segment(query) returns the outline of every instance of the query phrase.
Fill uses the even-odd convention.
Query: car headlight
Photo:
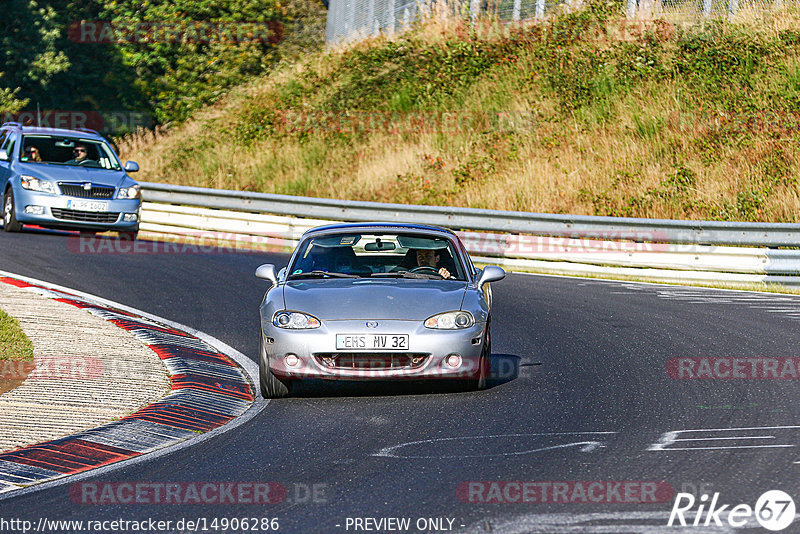
[[[280,328],[291,329],[312,329],[320,327],[320,321],[313,316],[298,312],[281,311],[276,313],[273,319],[273,325]]]
[[[452,312],[448,312],[435,315],[425,320],[424,325],[425,327],[433,329],[461,329],[471,327],[475,322],[471,313],[464,311],[456,311]]]
[[[21,178],[21,184],[24,189],[55,194],[56,192],[54,185],[50,182],[42,180],[32,176],[22,175]]]
[[[134,186],[124,188],[120,188],[117,194],[117,199],[133,199],[138,198],[139,194],[140,186],[135,184]]]

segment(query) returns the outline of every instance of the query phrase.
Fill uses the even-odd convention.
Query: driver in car
[[[438,269],[438,273],[442,278],[447,279],[451,278],[451,273],[444,267],[438,267],[440,260],[440,256],[434,249],[416,249],[416,259],[418,267],[430,267],[434,269]]]
[[[83,144],[76,144],[73,150],[73,154],[74,158],[65,163],[79,165],[93,161],[88,159],[88,147]]]

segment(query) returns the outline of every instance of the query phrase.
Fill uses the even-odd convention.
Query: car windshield
[[[418,234],[378,234],[347,233],[343,234],[327,234],[305,240],[300,246],[293,263],[288,270],[288,279],[348,277],[441,279],[465,280],[465,270],[455,250],[453,242],[448,238]]]
[[[65,165],[112,170],[116,171],[121,170],[120,163],[110,146],[104,141],[74,137],[30,134],[23,137],[22,150],[20,157],[20,162],[59,165]]]

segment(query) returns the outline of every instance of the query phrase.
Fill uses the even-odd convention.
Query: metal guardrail
[[[619,225],[633,221],[601,217],[581,217],[512,213],[496,211],[344,201],[229,191],[145,183],[143,189],[144,199],[140,228],[145,235],[171,242],[152,250],[173,253],[225,250],[283,250],[294,247],[306,229],[333,222],[385,220],[401,222],[410,221],[442,224],[455,228],[475,262],[501,265],[516,270],[585,276],[594,276],[676,283],[694,283],[737,286],[765,282],[800,288],[800,248],[781,249],[688,243],[682,244],[660,242],[671,234],[661,227],[689,222],[648,220],[645,226]],[[796,235],[797,229],[779,225],[779,229],[737,222],[738,229],[715,229],[717,237],[722,234],[726,241],[762,241],[771,235],[775,242],[784,245],[788,241],[776,241],[783,235]],[[543,228],[532,223],[542,217],[561,224],[562,237],[496,232],[485,227],[518,228]],[[702,223],[692,223],[698,235],[708,235]],[[575,220],[593,220],[591,228]],[[545,227],[554,233],[552,224]]]
[[[627,240],[636,242],[757,247],[800,247],[800,223],[763,223],[671,220],[549,214],[438,206],[421,206],[305,197],[214,189],[145,182],[141,182],[144,201],[256,213],[266,213],[316,219],[360,222],[373,221],[406,222],[440,225],[455,229],[588,239]]]

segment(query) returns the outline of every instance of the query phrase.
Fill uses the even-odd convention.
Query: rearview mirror
[[[505,272],[502,268],[492,265],[484,267],[481,273],[479,278],[478,285],[480,287],[487,283],[502,280],[505,276]]]
[[[378,241],[371,243],[367,243],[365,246],[365,251],[370,252],[395,250],[396,246],[393,242]]]
[[[137,162],[133,161],[126,161],[124,165],[124,170],[127,172],[138,172],[139,170],[139,166]]]
[[[272,264],[263,264],[257,268],[255,273],[256,277],[266,280],[270,281],[273,285],[277,284],[277,279],[275,271],[275,266]]]

